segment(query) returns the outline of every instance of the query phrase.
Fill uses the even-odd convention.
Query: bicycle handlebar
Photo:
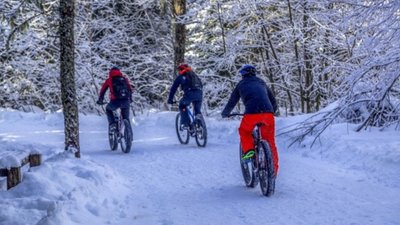
[[[227,116],[227,117],[240,116],[244,116],[244,113],[232,113]]]

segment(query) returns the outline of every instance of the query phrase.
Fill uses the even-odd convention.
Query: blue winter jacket
[[[168,102],[171,103],[178,88],[180,86],[184,93],[184,95],[189,96],[194,99],[202,99],[202,90],[200,89],[192,89],[190,86],[189,81],[186,76],[182,74],[183,75],[178,75],[176,79],[174,81],[172,86],[171,87],[168,99]]]
[[[275,113],[277,109],[276,100],[272,93],[263,80],[254,75],[252,76],[245,76],[237,85],[233,91],[227,104],[221,114],[224,117],[228,116],[240,99],[242,99],[242,101],[245,106],[245,114],[271,113]]]

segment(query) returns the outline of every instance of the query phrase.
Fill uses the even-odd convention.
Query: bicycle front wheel
[[[257,175],[254,170],[255,170],[253,162],[242,162],[243,152],[240,144],[239,149],[239,156],[240,164],[244,181],[246,186],[249,187],[253,188],[257,186],[258,182]]]
[[[120,144],[122,152],[127,153],[129,153],[131,149],[132,143],[132,137],[133,137],[131,125],[127,119],[124,119],[123,121],[123,125],[121,131],[122,136],[120,140]]]
[[[263,195],[269,197],[273,195],[274,194],[275,186],[275,178],[273,162],[272,153],[268,143],[266,141],[262,141],[260,142],[259,157],[259,169],[260,187]]]
[[[115,124],[114,123],[111,127],[109,124],[109,132],[108,130],[109,134],[108,133],[109,137],[109,142],[110,148],[113,152],[114,151],[117,149],[118,145],[118,137]]]
[[[203,117],[201,114],[197,114],[199,115],[196,115],[195,124],[195,138],[196,142],[199,147],[205,147],[207,143],[207,130],[205,122]]]
[[[176,129],[176,132],[180,143],[183,144],[188,144],[189,140],[189,131],[186,129],[182,129],[181,122],[180,123],[181,117],[180,119],[181,115],[179,112],[176,117],[175,125]]]

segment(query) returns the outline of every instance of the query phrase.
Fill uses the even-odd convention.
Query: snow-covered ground
[[[198,148],[192,139],[188,145],[179,145],[174,128],[175,112],[149,112],[134,119],[134,145],[131,153],[125,154],[120,151],[109,151],[106,118],[93,115],[80,115],[81,160],[74,158],[72,154],[63,151],[64,140],[62,114],[29,113],[0,109],[0,157],[10,151],[40,151],[45,155],[43,164],[24,173],[23,182],[9,191],[0,191],[0,225],[53,224],[116,224],[120,225],[143,224],[179,225],[194,224],[244,224],[292,224],[296,225],[327,224],[358,224],[363,225],[400,224],[400,131],[390,130],[382,132],[374,129],[357,134],[351,125],[338,124],[329,128],[312,148],[308,147],[312,139],[306,139],[303,146],[287,148],[288,140],[280,136],[277,140],[280,155],[280,168],[275,195],[270,198],[263,197],[258,187],[254,189],[246,188],[243,183],[238,158],[238,120],[223,120],[216,118],[206,118],[210,138],[206,148]],[[277,130],[304,119],[304,116],[277,119]],[[3,159],[0,164],[8,164]]]

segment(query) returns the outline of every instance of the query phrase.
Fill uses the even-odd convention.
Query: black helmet
[[[113,66],[110,70],[110,71],[113,70],[120,70],[117,66]]]

